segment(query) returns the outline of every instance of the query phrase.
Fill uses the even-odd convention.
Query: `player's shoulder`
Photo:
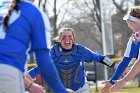
[[[57,43],[53,43],[55,44],[51,46],[50,51],[53,52],[57,49],[58,49],[59,45],[59,43],[55,42]]]
[[[86,48],[84,45],[76,43],[74,43],[74,46],[80,48]]]
[[[35,5],[35,4],[28,0],[24,0],[19,3],[19,7],[23,14],[24,15],[29,15],[33,17],[35,16],[37,19],[39,16],[40,15],[44,15],[42,14],[43,10],[42,12],[40,8],[37,8],[39,7]]]
[[[75,46],[73,47],[77,49],[77,51],[82,52],[86,51],[85,50],[85,46],[84,46],[81,44],[76,43],[72,46]]]

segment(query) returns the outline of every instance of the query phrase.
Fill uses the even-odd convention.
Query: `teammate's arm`
[[[114,74],[110,80],[108,81],[112,84],[114,84],[113,80],[118,80],[121,75],[122,75],[126,68],[129,64],[132,58],[128,57],[123,57],[122,61],[121,61],[116,70]]]
[[[35,75],[36,77],[39,73],[40,75],[39,70],[38,66],[37,66],[33,68],[28,71],[28,74],[32,77],[30,78],[35,78]]]
[[[112,77],[109,82],[112,84],[114,84],[113,80],[118,80],[119,78],[123,73],[129,64],[131,62],[132,58],[138,58],[139,48],[138,44],[136,44],[133,42],[132,42],[131,38],[130,38],[127,44],[127,46],[126,50],[124,54],[124,56],[122,60],[118,66],[118,67],[115,72],[113,76]]]

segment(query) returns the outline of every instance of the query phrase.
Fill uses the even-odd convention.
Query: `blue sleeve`
[[[118,66],[115,72],[109,82],[112,84],[114,84],[113,80],[118,80],[121,75],[122,75],[126,68],[129,64],[132,58],[128,57],[130,58],[126,57],[124,57]]]
[[[128,41],[126,50],[124,54],[125,57],[138,58],[139,50],[139,44],[136,44],[133,42],[132,41],[130,38],[129,41]]]
[[[0,23],[2,21],[3,17],[1,15],[0,18]]]
[[[30,78],[35,78],[35,76],[36,76],[41,73],[39,73],[39,68],[37,67],[35,67],[31,69],[28,71],[28,74],[32,77]]]
[[[134,43],[135,42],[132,42],[131,38],[130,38],[127,44],[127,46],[126,50],[124,54],[124,56],[122,60],[118,66],[118,67],[115,72],[111,79],[110,78],[110,83],[113,84],[115,83],[111,81],[114,80],[118,80],[121,75],[122,75],[126,68],[129,64],[132,58],[138,58],[139,50],[139,45]]]
[[[94,52],[87,48],[85,48],[85,62],[93,62],[91,61],[100,62],[102,59],[103,61],[104,56]]]
[[[33,26],[32,30],[33,30],[32,34],[31,35],[32,37],[31,40],[32,38],[31,43],[32,47],[31,45],[31,50],[40,49],[46,49],[46,48],[50,49],[51,45],[51,29],[49,19],[46,15],[46,14],[43,13],[45,12],[40,11],[38,15],[38,17],[37,17],[33,20],[38,20],[32,23],[34,23]]]
[[[67,93],[66,89],[65,88],[61,82],[59,77],[58,74],[58,73],[54,64],[52,60],[50,55],[49,50],[35,50],[35,53],[38,66],[39,70],[41,75],[45,81],[50,87],[51,88],[53,89],[55,93]]]

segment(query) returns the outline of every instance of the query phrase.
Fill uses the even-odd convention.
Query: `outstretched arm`
[[[87,48],[85,48],[85,60],[86,62],[90,62],[95,61],[93,62],[98,62],[109,67],[113,67],[111,68],[115,67],[116,63],[112,62],[112,60],[100,54],[94,52]]]
[[[124,56],[122,60],[118,66],[114,74],[110,80],[108,81],[110,82],[106,81],[104,83],[105,85],[102,90],[102,93],[108,92],[111,87],[115,82],[112,81],[114,80],[118,80],[119,78],[123,73],[130,62],[132,58],[137,58],[138,57],[138,53],[139,47],[138,45],[132,42],[131,38],[130,38],[128,43],[127,46]]]
[[[130,37],[128,44],[127,45],[127,46],[124,56],[118,67],[115,72],[113,76],[110,80],[110,83],[113,84],[115,84],[111,81],[114,80],[118,80],[121,75],[122,75],[126,68],[129,64],[132,58],[138,58],[139,48],[138,44],[136,44],[133,42],[132,41]]]
[[[140,71],[140,60],[137,60],[135,64],[134,64],[132,68],[124,78],[120,80],[117,80],[115,84],[114,84],[110,90],[113,91],[117,91],[123,87],[127,81],[128,81],[134,78]]]
[[[102,83],[105,85],[101,91],[103,92],[101,93],[105,93],[108,92],[112,85],[115,83],[114,80],[118,80],[119,78],[122,74],[130,62],[131,60],[131,58],[125,57],[124,57],[118,66],[114,74],[110,80],[108,81],[110,82],[106,81]]]
[[[129,64],[132,58],[126,57],[124,57],[118,66],[115,72],[112,77],[109,81],[112,85],[113,84],[115,83],[112,81],[117,80],[118,80],[121,75],[122,75],[126,68]]]

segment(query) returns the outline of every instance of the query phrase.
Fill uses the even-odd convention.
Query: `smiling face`
[[[72,31],[66,31],[62,32],[62,33],[60,37],[60,43],[63,48],[67,49],[71,49],[74,42],[74,37],[72,33]]]
[[[63,28],[65,29],[61,29],[59,33],[59,43],[62,45],[60,46],[66,49],[71,49],[75,39],[75,35],[73,29],[69,28]]]

